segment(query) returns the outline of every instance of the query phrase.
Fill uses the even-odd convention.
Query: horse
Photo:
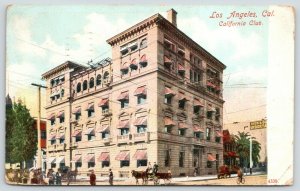
[[[138,171],[132,170],[132,173],[131,171],[133,178],[134,176],[136,180],[136,184],[140,184],[139,183],[138,179],[142,179],[143,182],[141,183],[144,184],[147,182],[148,178],[147,172],[143,171]]]

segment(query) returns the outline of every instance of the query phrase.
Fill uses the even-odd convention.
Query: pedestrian
[[[97,185],[96,184],[96,175],[94,174],[94,170],[92,170],[90,176],[90,184],[93,186]]]
[[[58,170],[56,174],[56,185],[61,185],[62,183],[61,181],[62,177],[62,173],[61,175],[60,170]]]
[[[113,173],[111,169],[109,169],[109,184],[112,185],[113,185]]]
[[[52,173],[52,169],[50,169],[47,174],[47,177],[50,179],[48,181],[49,185],[54,185],[54,178]]]
[[[158,172],[158,168],[159,166],[155,163],[157,162],[154,162],[153,169],[153,173],[154,175]]]

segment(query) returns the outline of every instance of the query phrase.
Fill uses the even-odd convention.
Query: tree
[[[250,134],[248,133],[242,132],[238,132],[238,135],[235,135],[235,138],[237,146],[236,148],[237,150],[237,154],[239,155],[240,161],[240,165],[244,167],[249,165],[250,161]],[[254,137],[252,137],[252,160],[254,165],[258,163],[260,158],[259,153],[261,149],[260,143],[254,139],[257,139]]]
[[[14,103],[12,109],[8,109],[6,113],[6,162],[13,163],[21,162],[26,161],[33,159],[36,154],[37,148],[37,132],[33,125],[35,120],[30,116],[29,110],[20,102],[18,103]]]

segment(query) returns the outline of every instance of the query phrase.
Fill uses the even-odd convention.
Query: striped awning
[[[99,101],[98,105],[99,107],[108,106],[109,102],[109,99],[107,98],[103,98]]]
[[[175,92],[170,89],[171,88],[165,87],[165,95],[168,96],[172,96],[176,95]]]
[[[188,127],[186,123],[180,122],[178,124],[178,128],[181,129],[187,129]]]
[[[204,103],[203,105],[198,99],[194,99],[194,106],[203,107],[204,107]]]
[[[74,108],[72,111],[72,114],[80,114],[81,112],[81,107],[76,107],[78,108]]]
[[[77,130],[72,133],[72,137],[80,137],[82,135],[82,131]]]
[[[94,110],[94,103],[88,103],[85,108],[86,112],[88,110]]]
[[[56,159],[56,157],[49,157],[47,160],[47,162],[52,164],[55,163]]]
[[[51,113],[47,118],[49,120],[55,119],[55,113]]]
[[[175,124],[173,120],[169,117],[164,117],[164,120],[165,126],[174,126]]]
[[[95,155],[93,153],[89,153],[84,159],[84,162],[95,162]]]
[[[140,117],[142,118],[138,118],[134,121],[134,125],[137,126],[147,126],[147,118],[145,117]]]
[[[147,94],[146,87],[144,86],[137,88],[134,93],[135,96],[142,95],[146,95]]]
[[[64,139],[65,138],[65,134],[63,133],[59,133],[61,134],[56,135],[56,139]]]
[[[56,138],[56,134],[51,134],[48,139],[48,140],[52,141],[50,140],[55,140]]]
[[[72,162],[81,162],[82,160],[82,156],[80,155],[75,155],[74,160],[73,158]]]
[[[216,159],[212,154],[208,154],[208,159],[207,157],[208,161],[216,161]]]
[[[85,135],[94,135],[95,133],[94,128],[89,128],[85,131]]]
[[[171,65],[173,63],[169,57],[165,56],[164,57],[164,64],[169,65]]]
[[[56,162],[57,164],[61,163],[65,163],[65,157],[63,156],[61,156],[57,158]]]
[[[204,128],[203,130],[199,125],[194,124],[193,127],[194,132],[204,132]]]
[[[115,158],[115,160],[122,161],[126,161],[130,160],[130,155],[129,151],[121,151]]]
[[[103,125],[100,127],[98,127],[96,131],[98,132],[96,133],[101,133],[105,132],[109,130],[109,125]]]
[[[123,63],[121,67],[121,71],[125,71],[128,70],[129,66],[128,68],[128,65],[126,61],[125,63]]]
[[[219,137],[223,137],[223,136],[222,132],[218,131],[216,131],[216,136]]]
[[[138,67],[136,59],[133,59],[130,64],[130,68],[137,68]]]
[[[178,66],[178,72],[185,72],[185,70],[184,66],[180,65],[179,63]]]
[[[126,92],[122,92],[118,97],[117,99],[118,101],[127,100],[129,99],[129,94],[127,90]]]
[[[145,53],[140,59],[140,62],[138,63],[143,64],[147,63],[147,59]]]
[[[129,128],[129,120],[123,120],[125,121],[120,121],[118,127],[116,127],[120,129],[125,128]]]
[[[147,151],[145,150],[137,150],[133,156],[133,159],[138,160],[147,160]]]
[[[179,93],[179,98],[177,98],[181,101],[189,101],[186,96],[182,93]]]
[[[110,157],[109,152],[102,152],[99,157],[98,160],[100,162],[106,161],[110,161]]]
[[[56,116],[58,118],[64,117],[64,111],[60,111]]]

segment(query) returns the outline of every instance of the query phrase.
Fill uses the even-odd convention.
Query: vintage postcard
[[[179,185],[293,185],[294,47],[295,17],[293,7],[283,6],[190,6],[168,5],[162,6],[126,5],[60,6],[12,5],[7,7],[6,50],[6,150],[5,176],[7,184],[32,185],[113,185]]]

